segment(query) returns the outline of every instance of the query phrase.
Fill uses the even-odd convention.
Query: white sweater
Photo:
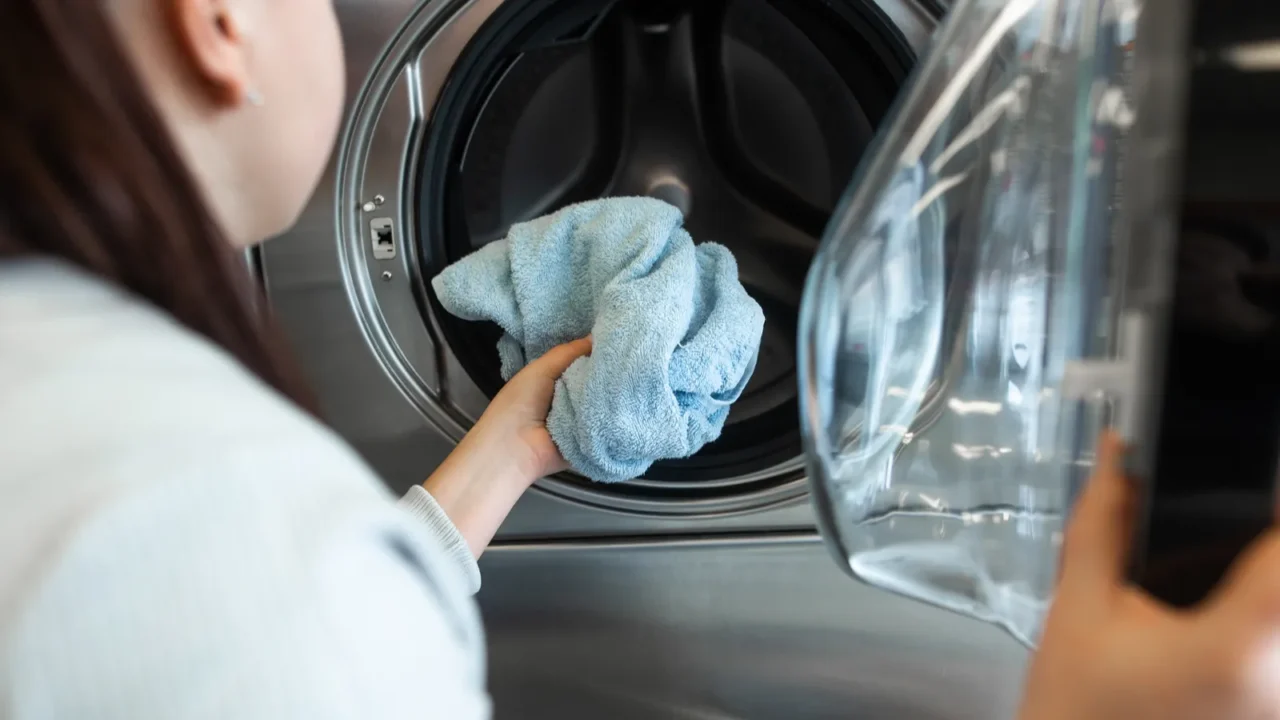
[[[130,720],[215,718],[270,719],[486,718],[491,711],[485,690],[482,630],[469,592],[478,586],[478,572],[461,539],[425,491],[417,490],[397,506],[370,471],[338,438],[271,391],[218,349],[148,306],[88,276],[51,262],[0,262],[0,719],[99,718]]]

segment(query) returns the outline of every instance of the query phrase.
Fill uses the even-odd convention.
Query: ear
[[[249,53],[241,20],[228,0],[164,0],[168,10],[168,25],[180,57],[184,59],[202,85],[207,89],[211,101],[221,108],[235,108],[245,103],[251,87]]]

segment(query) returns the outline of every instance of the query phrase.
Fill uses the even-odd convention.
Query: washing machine
[[[453,319],[438,306],[428,282],[440,270],[521,222],[574,202],[603,196],[651,195],[681,207],[693,238],[723,243],[735,253],[744,285],[766,311],[766,328],[758,368],[719,439],[690,459],[661,462],[635,482],[601,486],[569,473],[542,481],[519,503],[481,563],[485,583],[479,597],[489,636],[491,683],[497,718],[641,718],[998,717],[1012,708],[1025,656],[1015,643],[988,627],[847,582],[823,550],[808,498],[798,423],[794,332],[803,282],[823,228],[946,7],[930,0],[336,0],[346,40],[350,92],[347,122],[327,177],[294,231],[264,246],[256,260],[270,300],[319,395],[325,417],[399,493],[424,480],[472,425],[500,386],[494,326]]]

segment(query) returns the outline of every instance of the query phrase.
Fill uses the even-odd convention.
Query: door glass
[[[842,564],[863,581],[999,624],[1025,642],[1034,643],[1053,587],[1065,516],[1091,465],[1095,434],[1125,403],[1094,388],[1125,390],[1125,334],[1143,327],[1128,322],[1125,196],[1127,139],[1136,117],[1131,89],[1138,0],[970,0],[957,3],[891,121],[828,230],[808,279],[800,327],[802,417],[815,495],[826,533]]]

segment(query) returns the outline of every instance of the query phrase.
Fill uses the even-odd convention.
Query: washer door
[[[817,503],[826,534],[843,568],[872,584],[1001,625],[1020,640],[1034,644],[1053,592],[1065,518],[1093,461],[1094,438],[1107,423],[1133,436],[1146,414],[1152,358],[1168,289],[1162,287],[1172,253],[1163,239],[1171,220],[1151,210],[1170,206],[1163,191],[1171,142],[1167,132],[1134,125],[1138,93],[1154,93],[1146,105],[1145,122],[1180,117],[1166,83],[1182,79],[1168,59],[1191,55],[1176,42],[1177,2],[1148,13],[1147,42],[1133,41],[1140,8],[1087,0],[972,0],[957,7],[905,96],[906,100],[825,239],[806,289],[801,335],[804,427]]]
[[[440,309],[426,283],[444,267],[505,234],[510,226],[579,201],[605,196],[652,195],[680,206],[694,239],[719,242],[734,251],[743,283],[767,313],[759,366],[719,439],[691,458],[658,462],[644,478],[617,486],[599,486],[569,474],[544,481],[542,489],[593,504],[647,513],[703,513],[753,508],[795,498],[805,491],[798,417],[795,341],[802,287],[824,228],[913,64],[912,35],[918,42],[933,25],[936,9],[908,0],[553,0],[478,0],[470,3],[426,3],[410,18],[363,90],[344,149],[339,182],[350,193],[339,205],[349,279],[368,335],[398,386],[436,423],[456,437],[466,430],[501,386],[495,345],[500,331],[492,324],[459,321]]]

